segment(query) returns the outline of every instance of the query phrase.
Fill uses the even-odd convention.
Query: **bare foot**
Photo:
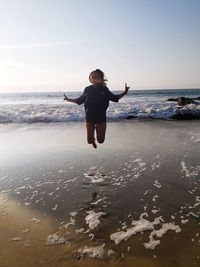
[[[96,143],[94,142],[96,141],[93,141],[92,145],[96,150],[97,146]]]

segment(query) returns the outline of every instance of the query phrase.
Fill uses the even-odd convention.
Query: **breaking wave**
[[[44,123],[63,122],[77,122],[85,120],[84,111],[83,107],[68,105],[30,105],[7,105],[2,108],[0,105],[0,123],[35,123],[40,122]],[[196,105],[192,104],[184,107],[179,107],[176,105],[166,105],[141,104],[124,103],[120,104],[111,104],[108,110],[107,115],[107,121],[116,121],[136,119],[141,120],[181,120],[200,119],[200,105]]]
[[[193,97],[200,96],[200,89],[193,89],[185,90],[152,90],[130,91],[128,95],[120,100],[119,103],[114,103],[110,102],[110,105],[107,111],[107,117],[108,121],[136,120],[169,120],[200,119],[200,101],[196,101],[198,104],[191,104],[183,107],[179,107],[176,102],[171,102],[165,101],[170,97],[175,98],[180,96]],[[39,122],[46,123],[79,122],[85,120],[84,105],[80,106],[70,103],[63,102],[63,93],[24,93],[4,94],[0,94],[0,124],[11,123],[35,123]],[[72,92],[68,93],[69,97],[76,98],[82,93]]]

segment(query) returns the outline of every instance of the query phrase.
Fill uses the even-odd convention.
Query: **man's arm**
[[[121,92],[123,93],[116,95],[118,96],[118,100],[119,99],[126,95],[127,94],[130,87],[126,85],[128,84],[126,82],[125,84],[125,88],[124,92]]]
[[[82,95],[79,97],[75,99],[74,99],[67,97],[64,93],[64,101],[66,101],[78,104],[79,105],[83,104],[85,101],[87,96],[86,89],[85,89]]]
[[[66,101],[78,104],[77,101],[77,99],[73,99],[68,97],[64,94],[64,101]]]

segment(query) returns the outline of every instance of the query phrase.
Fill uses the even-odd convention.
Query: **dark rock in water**
[[[132,119],[137,118],[137,116],[129,115],[124,118],[129,120]]]
[[[197,102],[196,102],[192,99],[184,97],[179,97],[178,100],[178,105],[180,106],[184,106],[188,104],[197,104]]]
[[[176,101],[174,102],[178,101],[178,98],[169,98],[165,101]]]
[[[200,100],[200,97],[193,98],[183,97],[178,97],[176,98],[170,98],[165,101],[173,101],[177,102],[179,106],[184,106],[188,104],[200,104],[193,100]]]
[[[174,115],[171,117],[171,118],[179,120],[189,120],[196,119],[200,119],[200,117],[197,115],[191,113],[185,114],[178,113]]]
[[[181,120],[185,120],[200,119],[200,110],[192,110],[194,109],[189,110],[185,110],[181,108],[181,107],[185,106],[189,104],[192,104],[199,105],[199,103],[193,100],[200,100],[200,97],[193,98],[183,97],[178,97],[176,98],[170,98],[166,100],[169,101],[176,101],[179,106],[177,113],[171,117],[172,119]]]

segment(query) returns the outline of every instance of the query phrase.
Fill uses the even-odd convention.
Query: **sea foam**
[[[200,96],[200,90],[163,90],[157,91],[147,90],[145,91],[130,91],[128,95],[122,99],[117,104],[111,102],[107,113],[108,121],[119,121],[127,119],[151,120],[161,119],[165,120],[172,119],[200,119],[200,101],[196,101],[198,104],[191,104],[183,107],[179,107],[176,102],[165,101],[171,97],[177,97],[181,96],[192,97]],[[30,93],[28,94],[0,94],[0,123],[34,123],[38,122],[47,123],[72,122],[85,121],[84,108],[85,107],[63,101],[63,93]],[[68,95],[73,98],[77,98],[81,93],[69,93]]]

